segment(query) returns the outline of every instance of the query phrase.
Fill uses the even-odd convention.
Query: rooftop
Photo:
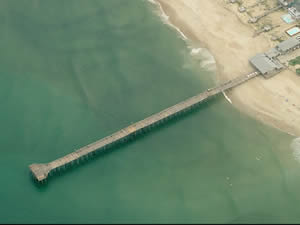
[[[280,53],[276,48],[272,48],[266,52],[265,55],[270,58],[271,58],[271,59],[276,57],[280,55]]]
[[[295,2],[293,1],[295,0],[278,0],[278,2],[284,6],[287,6]]]
[[[286,40],[277,45],[277,49],[280,51],[285,52],[292,49],[296,47],[300,44],[300,35],[293,37]]]
[[[279,62],[275,62],[275,61],[269,58],[263,53],[260,53],[254,56],[254,57],[250,59],[250,61],[257,70],[259,70],[260,73],[264,75],[265,74],[273,72],[277,70],[279,70],[283,68],[283,67]]]
[[[295,18],[295,19],[299,19],[300,17],[300,13],[297,9],[296,7],[290,7],[292,8],[288,8],[288,10],[289,14]]]

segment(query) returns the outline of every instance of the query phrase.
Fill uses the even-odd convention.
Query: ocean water
[[[164,24],[156,14],[155,7],[146,1],[138,0],[127,1],[121,0],[53,0],[49,1],[35,0],[1,0],[0,5],[1,28],[0,43],[0,100],[1,104],[0,117],[2,131],[0,137],[0,223],[149,223],[213,223],[264,222],[291,223],[300,221],[300,181],[299,140],[261,124],[241,113],[230,104],[222,95],[204,104],[193,113],[169,123],[126,145],[70,171],[51,178],[46,186],[37,186],[30,178],[28,167],[31,163],[43,163],[51,161],[130,124],[213,86],[214,71],[205,66],[204,57],[195,57],[195,53],[201,53],[196,43],[192,51],[174,29]]]

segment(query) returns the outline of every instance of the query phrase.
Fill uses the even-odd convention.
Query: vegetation
[[[300,76],[300,68],[299,68],[297,69],[296,70],[296,74]]]
[[[298,65],[300,64],[300,56],[296,57],[296,58],[289,61],[289,65],[293,66]]]

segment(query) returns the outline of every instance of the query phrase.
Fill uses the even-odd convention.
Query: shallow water
[[[299,210],[300,164],[295,158],[291,146],[293,138],[263,125],[242,114],[230,105],[222,95],[203,105],[196,111],[149,133],[141,138],[64,174],[51,178],[48,184],[42,187],[36,186],[29,177],[28,164],[49,162],[87,144],[202,91],[213,85],[213,72],[201,68],[202,58],[192,58],[185,42],[176,35],[175,31],[162,23],[153,11],[153,6],[145,1],[102,0],[74,1],[60,0],[45,1],[37,0],[2,0],[0,10],[2,31],[0,37],[1,53],[0,82],[1,120],[2,134],[0,138],[0,173],[1,177],[0,200],[0,222],[5,223],[136,223],[141,222],[146,223],[253,222],[300,222]]]

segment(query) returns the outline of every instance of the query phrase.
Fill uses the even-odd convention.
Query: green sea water
[[[214,73],[201,67],[201,58],[192,58],[186,44],[173,29],[162,23],[151,4],[141,0],[53,0],[49,1],[35,0],[1,0],[0,5],[0,100],[1,104],[0,117],[1,124],[0,151],[0,223],[181,223],[236,223],[240,222],[249,223],[288,223],[300,222],[300,163],[295,160],[290,144],[294,138],[261,124],[241,113],[220,96],[204,104],[196,111],[151,132],[141,138],[72,170],[51,178],[46,186],[37,186],[30,178],[28,167],[31,163],[46,163],[148,116],[213,86]]]

